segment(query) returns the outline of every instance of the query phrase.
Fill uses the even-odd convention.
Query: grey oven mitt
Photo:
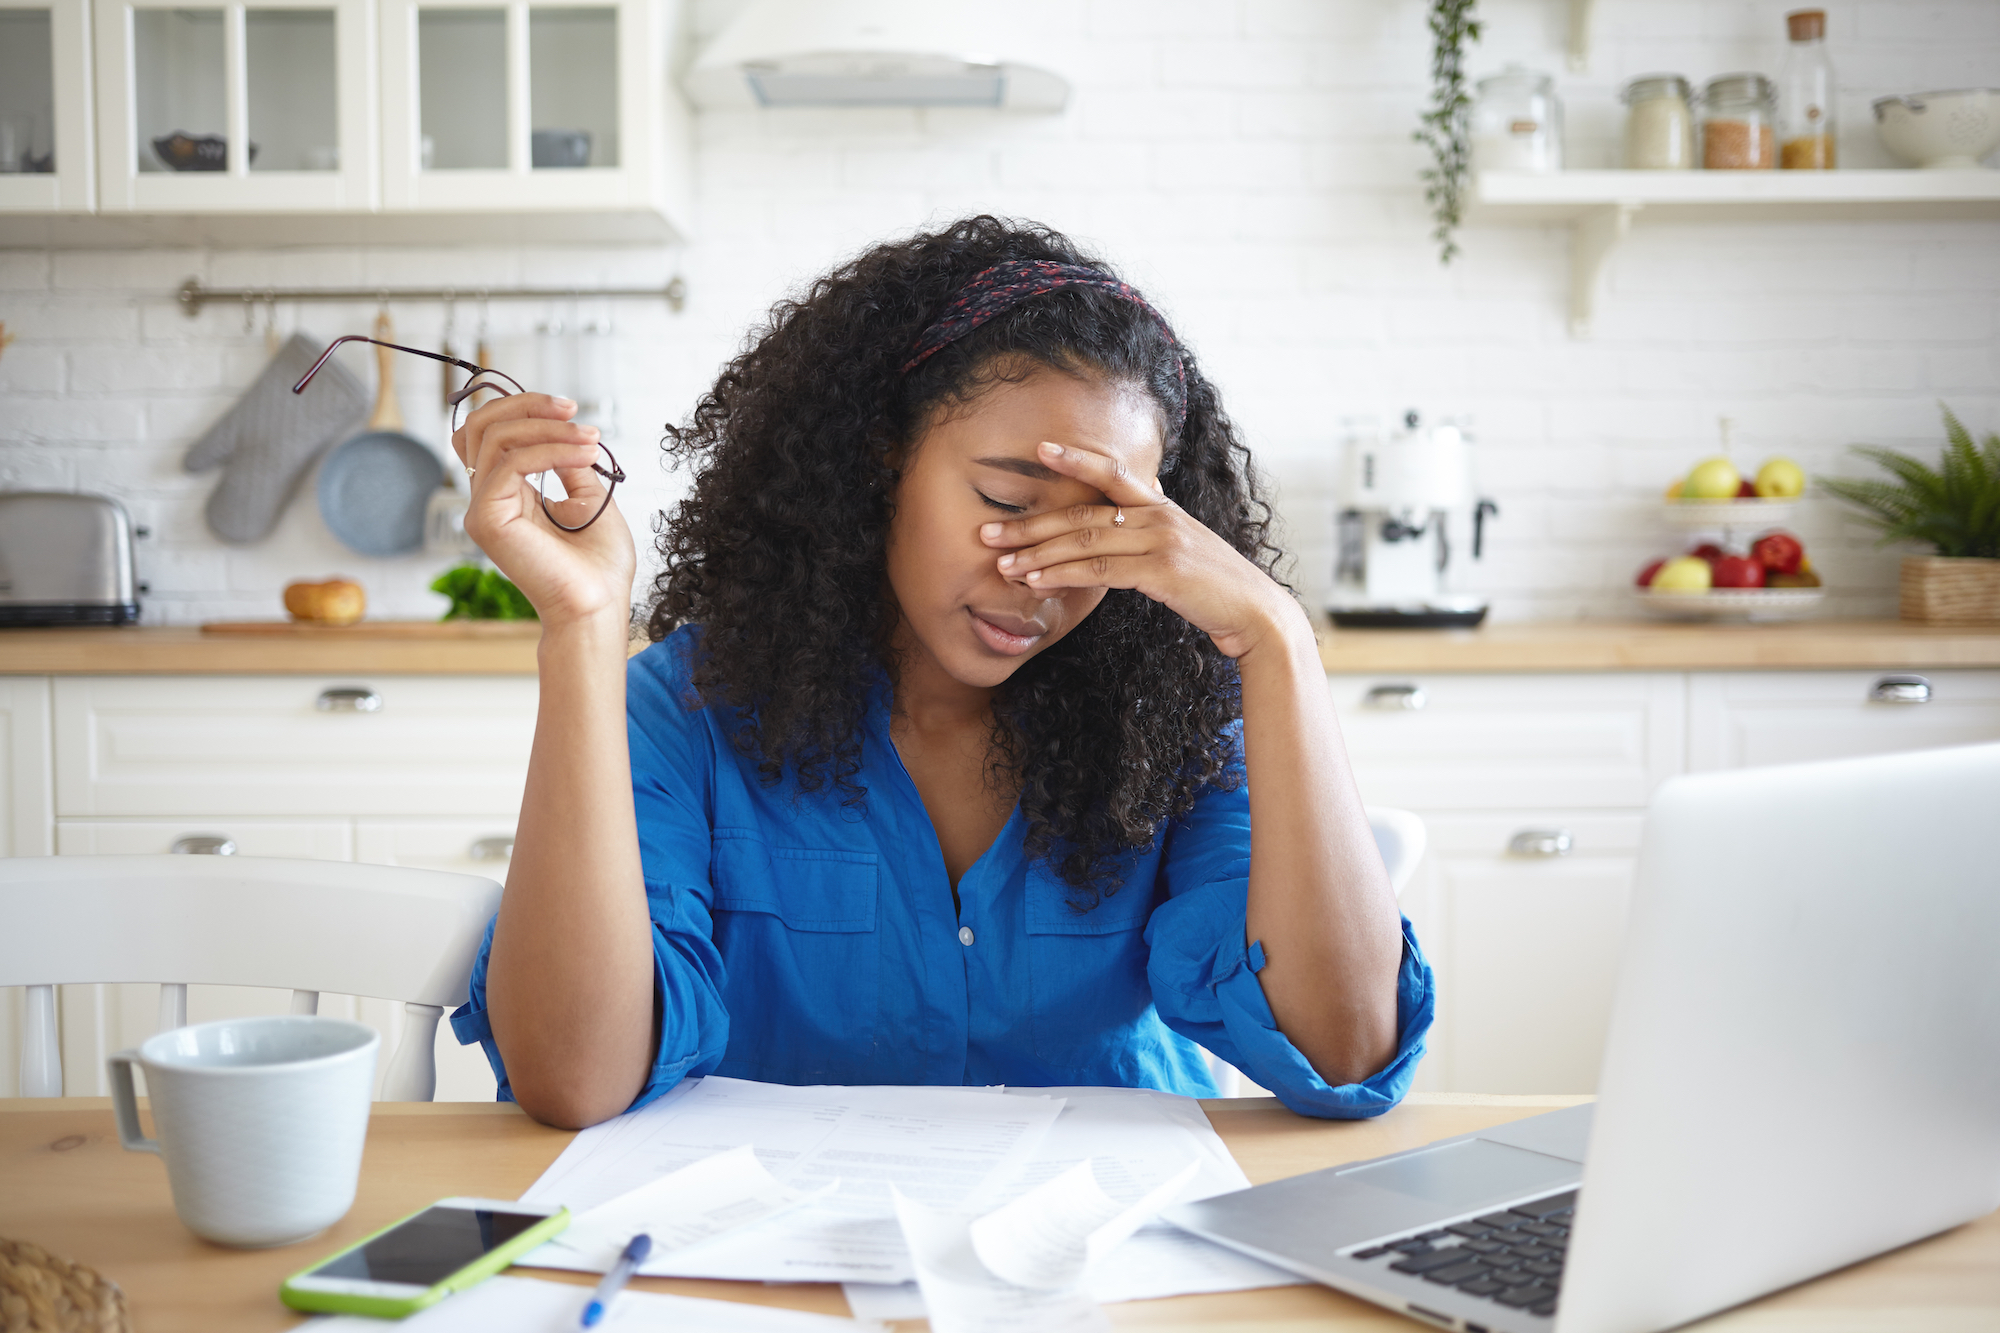
[[[294,396],[291,388],[309,368],[323,345],[301,333],[293,335],[228,412],[190,447],[183,464],[186,473],[202,473],[222,466],[224,473],[206,505],[207,524],[221,540],[240,543],[259,540],[269,533],[315,457],[328,446],[358,428],[368,408],[368,392],[353,374],[336,361],[327,363],[303,393]]]

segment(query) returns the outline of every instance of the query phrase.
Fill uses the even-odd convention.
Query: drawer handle
[[[170,854],[195,855],[234,856],[238,850],[236,844],[228,836],[202,834],[181,837],[171,844]]]
[[[321,712],[343,712],[374,713],[382,708],[381,696],[369,687],[335,687],[324,690],[317,696],[316,707]]]
[[[1426,706],[1427,700],[1424,690],[1419,686],[1411,684],[1395,684],[1372,686],[1363,697],[1362,708],[1381,711],[1420,711]]]
[[[1569,855],[1573,846],[1573,838],[1569,831],[1564,829],[1527,829],[1515,833],[1508,844],[1509,855],[1536,858],[1554,858]]]
[[[1931,697],[1931,684],[1925,677],[1914,675],[1891,675],[1877,680],[1871,688],[1868,697],[1871,702],[1898,704],[1921,704],[1929,702]]]
[[[510,835],[496,835],[476,839],[469,848],[469,858],[475,861],[504,861],[510,859],[514,849],[514,838]]]

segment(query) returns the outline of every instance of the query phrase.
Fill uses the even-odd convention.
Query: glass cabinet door
[[[372,28],[368,0],[258,0],[252,4],[205,4],[157,0],[97,0],[103,189],[106,209],[294,211],[375,207],[377,195],[372,126]]]
[[[574,209],[648,202],[657,173],[644,169],[658,132],[647,88],[664,86],[665,56],[659,0],[383,0],[385,205],[440,211],[495,208]]]
[[[90,125],[87,100],[87,12],[85,0],[0,0],[0,211],[87,210],[92,204]]]

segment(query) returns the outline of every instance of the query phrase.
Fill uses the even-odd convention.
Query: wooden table
[[[555,1159],[572,1135],[538,1125],[509,1104],[379,1104],[371,1124],[357,1202],[344,1221],[311,1242],[265,1251],[233,1251],[195,1239],[174,1216],[162,1162],[121,1150],[107,1099],[0,1100],[0,1236],[24,1239],[94,1268],[124,1287],[138,1333],[275,1333],[299,1320],[278,1301],[277,1284],[294,1270],[441,1196],[517,1197]],[[2000,1214],[1706,1321],[1706,1329],[1987,1333],[2000,1328]],[[1533,1114],[1582,1099],[1431,1094],[1368,1122],[1317,1121],[1294,1116],[1270,1098],[1205,1101],[1211,1120],[1253,1183],[1385,1153]],[[1106,1307],[1114,1323],[1139,1327],[1380,1330],[1407,1333],[1418,1324],[1324,1288],[1304,1286],[1118,1304]],[[634,1287],[846,1315],[847,1307],[837,1285],[640,1279]],[[590,1283],[588,1275],[536,1271],[553,1280]]]

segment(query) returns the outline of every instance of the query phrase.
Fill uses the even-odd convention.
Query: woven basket
[[[1931,623],[2000,624],[2000,559],[1929,557],[1906,557],[1901,565],[1900,612],[1902,620]]]
[[[0,1329],[7,1333],[132,1333],[122,1290],[89,1268],[52,1255],[31,1243],[0,1238]]]

